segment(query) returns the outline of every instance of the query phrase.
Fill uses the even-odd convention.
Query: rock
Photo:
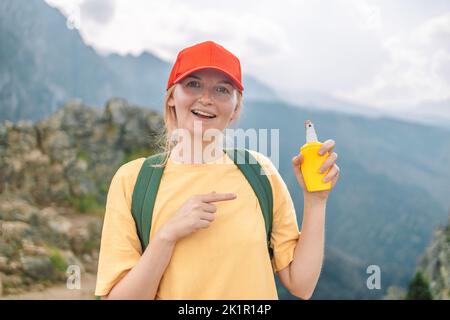
[[[91,136],[92,129],[96,121],[99,117],[99,113],[94,109],[90,108],[78,100],[73,102],[69,102],[62,110],[63,112],[63,116],[61,120],[61,129],[67,132],[70,132],[72,136],[79,138],[83,138]]]
[[[11,239],[17,239],[24,236],[28,233],[30,232],[30,225],[24,222],[18,221],[13,222],[11,221],[0,221],[0,232],[4,238]]]
[[[7,131],[6,122],[11,122],[9,121],[3,121],[1,122],[0,123],[0,146],[6,145],[7,139]]]
[[[47,255],[47,251],[46,248],[39,246],[35,245],[30,239],[22,239],[22,249],[24,254],[26,255],[39,256],[43,256]]]
[[[13,261],[9,263],[10,268],[10,272],[12,273],[21,271],[22,266],[20,262],[18,261]]]
[[[33,124],[30,122],[19,122],[16,124],[14,124],[12,128],[8,129],[7,140],[8,149],[14,153],[26,153],[36,148],[37,144],[36,134],[34,128]]]
[[[60,216],[54,219],[49,221],[49,225],[52,230],[58,233],[63,234],[68,234],[68,233],[71,229],[71,222],[66,219]]]
[[[69,220],[58,214],[56,210],[51,207],[47,207],[41,210],[41,216],[45,218],[49,227],[55,232],[61,234],[65,234],[67,235],[71,229],[72,225]]]
[[[385,296],[384,295],[383,300],[404,300],[406,295],[406,291],[401,288],[394,286],[390,286],[387,290],[387,292]]]
[[[450,299],[450,215],[446,226],[439,227],[435,230],[433,239],[420,258],[416,271],[420,271],[425,276],[429,282],[430,290],[433,296],[433,299],[446,300]]]
[[[80,228],[73,231],[72,232],[70,241],[71,245],[71,246],[76,254],[82,254],[85,250],[85,245],[88,240],[89,242],[90,236],[89,231],[86,229],[82,229]]]
[[[82,262],[76,257],[72,251],[68,250],[65,250],[60,252],[64,260],[67,265],[67,267],[75,265],[79,267],[81,272],[85,272],[85,268]]]
[[[0,273],[0,297],[4,296],[3,295],[3,286],[2,277],[2,273]]]
[[[99,258],[99,251],[97,251],[99,250],[95,251],[92,253],[92,257],[94,260],[98,260]]]
[[[9,270],[8,262],[8,258],[4,256],[0,256],[0,272],[4,272]]]
[[[35,286],[38,280],[59,280],[66,265],[78,265],[83,270],[96,272],[101,230],[101,218],[95,217],[96,222],[89,224],[88,213],[100,211],[105,204],[108,187],[115,172],[123,162],[157,150],[154,143],[164,127],[162,117],[155,112],[134,106],[122,99],[110,99],[103,110],[90,109],[80,101],[72,101],[49,117],[35,124],[28,122],[13,123],[8,121],[0,122],[0,271],[5,275],[2,282],[4,293],[17,292]],[[72,219],[73,210],[86,213],[85,217]],[[64,212],[59,208],[69,208],[71,212]]]
[[[83,260],[86,271],[90,273],[94,273],[94,275],[97,271],[98,265],[98,254],[96,255],[83,254]]]
[[[51,220],[56,218],[57,216],[58,218],[58,213],[55,208],[51,207],[46,207],[42,209],[41,210],[39,215],[47,220]]]
[[[37,149],[34,149],[27,153],[23,159],[26,162],[31,163],[34,165],[45,165],[49,164],[50,160],[48,156],[48,155],[43,154],[41,150]]]
[[[119,98],[110,98],[106,104],[105,111],[104,111],[106,119],[114,124],[121,125],[125,124],[128,118],[128,111],[129,107],[127,102],[123,99]]]
[[[62,131],[53,131],[44,142],[42,146],[49,156],[52,161],[62,163],[67,163],[75,159],[76,153],[74,147],[74,141],[66,132]]]
[[[155,139],[162,131],[164,122],[161,116],[155,112],[131,105],[123,99],[113,98],[107,102],[105,109],[101,111],[86,106],[80,101],[71,101],[51,116],[34,125],[28,122],[16,124],[4,122],[0,128],[0,139],[5,140],[0,149],[0,194],[5,190],[27,194],[36,203],[42,205],[52,205],[52,202],[62,205],[72,204],[69,199],[86,196],[92,197],[104,203],[106,191],[104,185],[108,185],[114,173],[126,157],[144,153],[155,148]]]
[[[18,275],[6,275],[4,274],[0,277],[2,278],[3,286],[3,290],[4,294],[7,293],[12,293],[19,292],[22,290],[20,289],[23,285],[23,282],[21,277]]]
[[[36,256],[38,257],[30,256],[22,256],[20,260],[21,260],[22,266],[25,273],[29,276],[34,279],[55,279],[56,275],[55,270],[49,257],[45,256]]]
[[[94,181],[88,177],[88,173],[86,171],[87,165],[83,166],[83,161],[78,161],[72,163],[66,167],[65,175],[67,180],[70,184],[72,193],[74,197],[80,197],[94,194],[97,192],[96,187]]]
[[[22,199],[15,197],[8,196],[4,196],[0,198],[0,219],[4,220],[13,221],[17,220],[24,222],[29,222],[32,215],[37,213],[38,210],[32,206],[26,201]]]

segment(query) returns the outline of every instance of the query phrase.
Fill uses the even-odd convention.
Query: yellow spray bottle
[[[323,179],[330,169],[327,169],[324,173],[320,173],[319,170],[329,153],[327,152],[323,155],[319,155],[318,152],[322,145],[318,140],[313,123],[309,120],[305,121],[306,139],[306,143],[300,148],[300,152],[303,156],[303,161],[300,168],[306,185],[307,191],[311,192],[327,190],[331,189],[331,181],[323,182]]]

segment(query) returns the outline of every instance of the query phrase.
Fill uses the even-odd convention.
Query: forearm
[[[297,243],[294,255],[294,259],[290,266],[290,274],[291,290],[303,298],[309,298],[312,294],[315,288],[320,275],[324,254],[325,228],[326,200],[316,201],[312,201],[306,195],[304,198],[304,210],[301,233]]]
[[[126,276],[117,283],[110,292],[106,299],[154,299],[158,289],[160,281],[170,261],[175,243],[163,235],[159,231],[152,240],[139,261],[126,275]]]

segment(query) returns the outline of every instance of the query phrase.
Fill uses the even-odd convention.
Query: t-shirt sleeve
[[[300,234],[294,205],[288,189],[284,181],[278,171],[269,158],[258,152],[252,151],[251,152],[263,168],[272,186],[273,200],[273,218],[271,238],[271,243],[273,250],[272,266],[276,272],[281,270],[288,266],[294,257],[294,253],[297,243]]]
[[[131,268],[135,266],[139,260],[141,255],[141,248],[134,220],[131,213],[131,199],[132,193],[139,171],[144,159],[141,158],[127,163],[121,166],[117,171],[112,179],[108,192],[104,219],[101,238],[95,295],[98,296],[103,296],[107,295],[117,282],[123,278]]]

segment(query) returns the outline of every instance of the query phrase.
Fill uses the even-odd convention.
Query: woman
[[[210,153],[210,157],[204,157],[205,151],[212,146],[218,151],[216,140],[204,139],[204,134],[210,130],[222,132],[237,119],[241,110],[242,93],[241,68],[238,58],[221,46],[209,40],[182,50],[178,55],[169,78],[165,102],[165,121],[168,139],[164,173],[161,180],[153,210],[149,245],[143,251],[130,209],[133,190],[140,169],[145,159],[141,158],[124,164],[113,177],[108,194],[100,251],[96,295],[111,299],[278,299],[273,272],[277,272],[281,281],[292,294],[303,299],[310,298],[318,280],[323,259],[325,212],[329,191],[307,192],[300,168],[302,154],[292,158],[293,171],[304,194],[304,212],[301,234],[298,228],[294,206],[287,187],[271,161],[261,153],[250,151],[267,174],[273,194],[273,216],[271,236],[273,259],[269,256],[261,209],[254,191],[240,171],[223,151]],[[339,178],[339,167],[335,164],[338,155],[333,152],[334,140],[327,140],[320,151],[330,153],[322,167],[333,188]],[[201,144],[200,156],[193,146]],[[184,134],[172,135],[177,130]],[[185,139],[193,141],[187,144]]]

